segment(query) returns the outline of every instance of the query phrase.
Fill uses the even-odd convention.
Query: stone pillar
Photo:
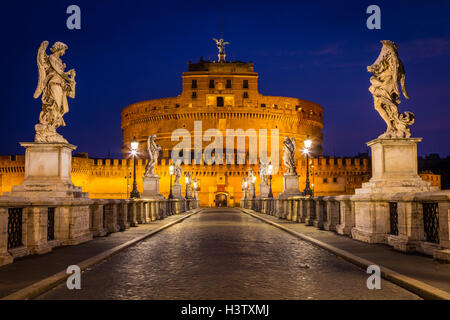
[[[90,201],[86,201],[85,203],[67,204],[63,204],[57,207],[55,211],[55,239],[60,241],[62,245],[76,245],[88,241],[92,239],[92,234],[89,229],[89,225],[90,215],[89,211]]]
[[[123,231],[129,228],[130,226],[129,222],[128,221],[128,216],[127,212],[128,206],[126,202],[122,201],[121,201],[117,204],[118,216],[118,224],[121,231]]]
[[[143,201],[139,200],[136,200],[136,219],[138,223],[139,224],[143,224],[145,223],[144,210],[143,205]]]
[[[27,221],[26,226],[22,226],[27,228],[26,237],[24,244],[29,250],[29,254],[43,254],[51,251],[52,247],[48,243],[47,237],[48,217],[48,207],[40,206],[31,206],[23,209],[23,214],[27,214]],[[55,223],[57,219],[57,214],[55,209]],[[56,222],[55,225],[56,228]]]
[[[127,203],[128,209],[127,208],[128,216],[128,220],[130,224],[131,227],[137,227],[138,225],[136,210],[136,201],[134,200],[129,200],[128,205]]]
[[[298,222],[303,223],[307,222],[306,221],[307,215],[307,209],[306,198],[302,197],[300,201],[300,209],[298,218]]]
[[[105,226],[103,219],[103,213],[105,202],[101,200],[94,200],[96,201],[89,206],[90,214],[90,230],[93,234],[93,235],[97,237],[99,236],[103,236],[107,234],[107,229]],[[55,237],[57,231],[55,226]],[[55,215],[55,223],[56,225],[56,220],[57,220]]]
[[[307,198],[305,199],[306,213],[305,223],[307,226],[311,226],[313,225],[316,218],[316,214],[315,210],[316,208],[315,201],[311,198]]]
[[[313,223],[313,226],[319,229],[323,229],[324,219],[324,215],[328,214],[326,212],[325,202],[324,202],[322,197],[317,197],[315,202],[316,204],[316,217]]]
[[[334,197],[325,197],[324,200],[327,201],[327,218],[325,223],[324,221],[324,230],[335,231],[336,227],[339,222],[339,211],[340,209],[338,200],[337,202]]]
[[[354,207],[352,201],[350,200],[351,196],[338,196],[335,200],[339,201],[340,209],[340,220],[336,226],[336,230],[338,234],[347,235],[351,235],[351,229],[355,226],[355,222]]]
[[[298,220],[299,201],[301,201],[297,198],[296,197],[293,201],[293,208],[292,215],[290,220],[294,222],[297,222]]]
[[[107,228],[108,233],[118,232],[120,229],[118,222],[117,208],[116,204],[114,200],[111,201],[105,205],[106,228]]]
[[[7,246],[8,242],[8,208],[6,207],[0,207],[0,266],[12,263],[13,261],[13,257],[9,254]]]
[[[355,226],[352,230],[352,238],[369,243],[387,243],[387,239],[390,227],[389,226],[389,201],[386,201],[387,195],[379,195],[382,196],[377,198],[374,196],[370,197],[370,200],[364,200],[359,197],[352,196],[355,208]]]

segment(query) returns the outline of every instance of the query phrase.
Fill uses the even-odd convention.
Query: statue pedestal
[[[438,187],[433,187],[427,182],[422,180],[418,174],[417,163],[417,144],[422,138],[383,139],[378,138],[367,143],[371,148],[372,152],[372,178],[360,188],[355,190],[355,195],[350,198],[354,202],[355,218],[355,227],[351,229],[352,237],[355,239],[371,243],[388,243],[390,228],[390,200],[385,200],[391,198],[395,194],[401,194],[405,195],[420,192],[428,192],[437,191]]]
[[[258,197],[261,198],[267,198],[269,194],[269,188],[268,184],[264,183],[260,183],[260,193]]]
[[[372,149],[372,177],[369,182],[363,183],[362,188],[354,190],[356,195],[380,193],[417,192],[422,192],[437,191],[437,188],[433,187],[427,182],[423,181],[418,174],[417,163],[417,145],[423,138],[386,139],[379,139],[379,138],[366,143]]]
[[[297,196],[301,195],[300,191],[299,190],[299,181],[298,176],[293,174],[289,175],[285,174],[284,176],[283,174],[283,192],[279,194],[277,198],[285,198],[293,196]]]
[[[141,198],[151,199],[155,199],[159,200],[164,199],[163,195],[159,192],[159,180],[160,178],[156,175],[154,176],[144,177],[143,180],[143,192],[141,196]]]
[[[182,195],[182,185],[180,184],[174,184],[172,190],[172,194],[173,192],[174,199],[183,199],[184,201],[184,197]]]
[[[9,196],[33,198],[88,198],[88,194],[81,191],[81,187],[74,186],[71,179],[72,151],[76,149],[76,146],[66,143],[47,143],[33,142],[25,143],[23,142],[19,144],[26,148],[25,161],[25,178],[21,185],[12,187],[12,191],[4,196]]]

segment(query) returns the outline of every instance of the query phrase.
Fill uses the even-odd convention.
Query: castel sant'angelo
[[[162,147],[155,173],[160,177],[160,192],[166,197],[169,192],[170,178],[168,167],[172,164],[171,153],[181,138],[173,139],[174,132],[184,132],[190,142],[191,161],[181,165],[185,173],[189,172],[198,182],[198,194],[202,206],[221,205],[236,206],[243,195],[241,184],[242,178],[247,176],[247,171],[250,166],[258,177],[256,181],[256,196],[259,192],[259,159],[252,162],[251,151],[258,145],[259,153],[265,140],[267,147],[267,153],[277,170],[272,179],[272,186],[274,197],[283,190],[282,140],[286,137],[294,137],[297,143],[296,159],[300,190],[304,189],[306,177],[306,159],[301,150],[306,137],[312,140],[310,164],[310,178],[314,195],[322,196],[344,194],[353,194],[355,189],[370,178],[370,163],[367,157],[334,158],[322,156],[323,108],[316,103],[296,98],[262,95],[258,90],[258,75],[252,62],[226,61],[223,52],[217,62],[200,60],[197,64],[189,62],[187,71],[182,74],[182,93],[175,97],[149,100],[126,106],[121,113],[121,125],[123,132],[123,159],[93,159],[82,153],[74,155],[72,163],[72,181],[92,198],[127,198],[131,189],[131,174],[133,167],[129,146],[134,137],[139,141],[137,168],[138,191],[142,192],[145,169],[148,157],[147,140],[149,136],[156,135],[158,144]],[[19,185],[24,178],[24,156],[0,156],[0,193],[10,191],[12,185]],[[226,155],[228,134],[230,130],[234,132],[236,138],[245,137],[244,162],[237,161],[238,151],[234,143],[231,159]],[[223,161],[208,163],[201,155],[214,140],[224,147]],[[257,143],[247,136],[254,131],[257,136]],[[423,179],[435,179],[439,176],[423,175]],[[222,143],[217,138],[217,131],[223,135]],[[262,138],[260,134],[265,129],[268,136]],[[278,133],[274,142],[271,131]],[[437,185],[440,181],[429,181]],[[213,138],[206,137],[212,132]],[[278,154],[272,152],[275,148]],[[184,178],[180,182],[184,185]]]

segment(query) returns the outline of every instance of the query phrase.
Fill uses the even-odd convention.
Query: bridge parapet
[[[371,195],[370,199],[359,195],[350,195],[319,197],[300,196],[283,199],[271,198],[260,198],[241,200],[241,208],[253,210],[257,212],[300,223],[351,237],[360,241],[372,243],[384,243],[402,252],[418,252],[423,254],[430,255],[439,260],[450,262],[450,190],[432,192],[402,193]],[[354,210],[359,206],[365,207]]]
[[[0,265],[12,263],[15,258],[21,257],[32,254],[41,254],[49,252],[54,248],[60,246],[80,244],[101,236],[135,227],[176,214],[180,214],[199,207],[199,200],[195,199],[154,200],[144,199],[89,199],[85,198],[75,199],[44,199],[31,200],[27,198],[9,197],[0,197]]]

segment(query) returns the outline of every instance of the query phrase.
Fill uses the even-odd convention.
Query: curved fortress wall
[[[209,62],[201,60],[197,63],[189,63],[188,71],[182,74],[182,93],[176,97],[150,100],[133,104],[123,109],[121,115],[123,135],[123,157],[129,157],[129,144],[135,136],[140,143],[139,155],[143,158],[147,158],[147,137],[154,134],[158,136],[157,143],[162,146],[161,158],[167,163],[170,159],[172,150],[179,142],[171,140],[173,132],[178,129],[185,129],[190,133],[192,158],[197,157],[193,164],[201,165],[205,164],[194,150],[195,123],[201,123],[201,130],[203,134],[210,129],[217,129],[223,134],[224,166],[226,162],[226,140],[227,130],[235,130],[242,129],[244,134],[253,129],[256,131],[259,152],[261,148],[259,137],[260,129],[267,129],[267,154],[271,157],[271,129],[277,129],[279,142],[278,166],[280,170],[274,180],[281,174],[282,141],[285,136],[293,137],[297,140],[298,150],[302,148],[304,140],[309,136],[313,141],[313,154],[319,155],[322,151],[323,108],[318,104],[297,98],[265,96],[258,92],[258,74],[254,72],[253,63],[235,62]],[[210,185],[211,189],[208,199],[201,199],[203,206],[218,193],[227,194],[240,192],[240,178],[232,182],[223,177],[216,182],[212,181]],[[214,164],[204,170],[218,173],[246,169],[234,164],[222,168]],[[246,161],[248,161],[251,141],[247,136],[245,140]],[[213,141],[202,141],[202,152]],[[297,154],[297,160],[302,159],[300,150]],[[234,163],[238,163],[235,150]]]

